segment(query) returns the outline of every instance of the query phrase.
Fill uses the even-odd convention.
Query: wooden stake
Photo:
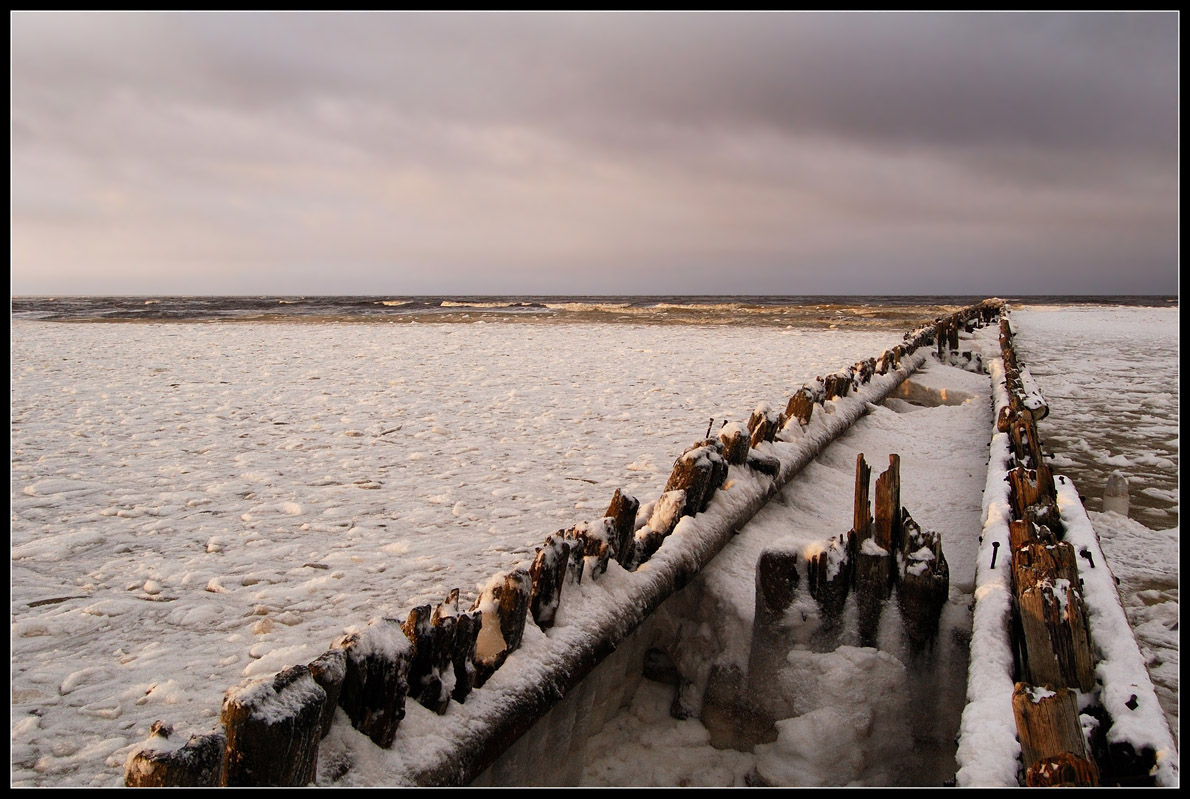
[[[797,566],[801,558],[800,550],[794,549],[766,549],[761,554],[758,560],[756,572],[756,618],[766,623],[773,621],[786,611],[792,601],[799,582]]]
[[[225,696],[220,718],[226,729],[226,747],[223,760],[223,784],[227,786],[274,786],[299,787],[308,785],[314,781],[321,732],[320,721],[326,694],[315,682],[306,666],[294,666],[266,679],[253,681],[244,686],[230,689]]]
[[[1017,682],[1011,699],[1022,751],[1022,762],[1027,771],[1043,760],[1067,753],[1088,764],[1082,771],[1091,770],[1097,782],[1097,769],[1088,759],[1074,691],[1064,688],[1036,687],[1023,682]]]
[[[889,468],[877,478],[875,498],[874,538],[877,545],[895,557],[897,553],[903,551],[903,531],[901,527],[902,512],[900,495],[899,454],[889,454]]]
[[[853,513],[853,530],[861,542],[869,536],[872,522],[871,508],[869,498],[869,490],[871,470],[862,453],[857,455]]]
[[[808,387],[804,386],[792,396],[788,402],[785,414],[787,418],[796,419],[801,426],[805,427],[810,421],[814,405],[814,392]]]
[[[408,675],[409,695],[425,707],[441,715],[445,713],[449,699],[449,693],[443,685],[441,666],[443,658],[440,649],[446,643],[442,640],[444,627],[432,625],[432,610],[430,604],[412,608],[402,628],[413,647]]]
[[[482,622],[481,615],[478,611],[460,613],[456,618],[454,639],[451,651],[451,658],[455,679],[454,686],[451,693],[451,698],[460,703],[464,703],[475,684],[476,677],[475,656],[477,638],[480,631]]]
[[[614,551],[613,555],[617,562],[624,566],[631,562],[636,518],[639,508],[639,501],[634,497],[625,493],[621,489],[617,489],[604,516],[612,519],[615,531]]]
[[[330,649],[308,664],[313,680],[327,693],[320,722],[321,738],[329,733],[341,692],[346,670],[346,657],[344,651],[339,649]]]
[[[694,515],[702,510],[718,487],[712,483],[716,473],[715,460],[722,461],[722,457],[716,451],[704,446],[697,446],[688,450],[676,460],[670,477],[664,490],[666,493],[677,490],[685,490],[685,503],[680,515]]]
[[[529,571],[532,583],[530,602],[530,611],[535,622],[541,630],[546,630],[553,626],[570,557],[572,542],[548,536],[543,546],[537,552]]]
[[[225,736],[220,732],[204,735],[193,735],[179,748],[167,740],[173,735],[172,727],[157,720],[151,725],[149,737],[145,743],[131,752],[125,763],[125,787],[216,787],[222,782],[222,763],[226,742]]]
[[[1033,576],[1028,569],[1015,574],[1017,607],[1024,639],[1026,669],[1030,682],[1061,687],[1075,687],[1087,693],[1094,688],[1094,664],[1081,592],[1067,581],[1042,578],[1030,582]]]
[[[949,569],[942,549],[941,536],[934,531],[922,531],[906,511],[903,516],[902,526],[906,533],[905,551],[898,577],[898,600],[911,650],[919,653],[930,646],[936,637],[942,611],[949,599]]]
[[[532,582],[528,571],[522,567],[510,572],[495,576],[488,584],[471,609],[482,612],[482,625],[476,644],[476,687],[481,687],[521,643],[532,587]]]
[[[823,549],[811,557],[807,573],[810,593],[818,602],[822,610],[824,625],[828,627],[835,627],[842,618],[845,602],[851,586],[853,572],[852,547],[853,535],[849,532],[829,540]]]
[[[353,727],[371,738],[378,745],[386,749],[392,746],[398,725],[405,714],[405,701],[408,691],[407,679],[413,647],[405,635],[400,622],[394,619],[372,619],[366,628],[339,638],[331,646],[345,650],[346,668],[339,703],[352,722]]]

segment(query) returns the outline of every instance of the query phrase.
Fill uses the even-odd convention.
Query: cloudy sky
[[[1170,294],[1178,292],[1178,16],[1174,14],[138,14],[18,13],[11,16],[11,289],[14,294]]]

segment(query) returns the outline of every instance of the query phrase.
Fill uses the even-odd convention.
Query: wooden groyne
[[[155,724],[148,742],[130,754],[125,769],[126,785],[308,785],[315,779],[320,742],[343,719],[381,748],[400,753],[386,772],[386,781],[412,785],[466,785],[476,780],[551,710],[585,692],[584,679],[622,646],[664,601],[689,582],[760,508],[824,449],[926,361],[926,348],[946,338],[940,350],[950,359],[973,356],[957,353],[957,332],[995,320],[1001,306],[987,301],[907,333],[902,344],[804,386],[792,394],[783,413],[761,405],[747,422],[728,423],[678,456],[664,491],[645,518],[636,499],[617,490],[604,517],[560,530],[546,539],[531,563],[493,576],[472,604],[464,608],[457,590],[437,605],[414,607],[405,619],[379,618],[350,629],[316,660],[231,688],[224,698],[219,730],[181,740],[164,724]],[[893,467],[884,483],[877,481],[876,521],[860,532],[902,537],[905,533]],[[412,731],[404,722],[409,700],[431,711]],[[923,586],[923,604],[929,604],[929,586]],[[765,601],[779,602],[779,590]]]
[[[1064,476],[1054,475],[1046,461],[1035,423],[1049,413],[1046,403],[1014,350],[1012,321],[1006,311],[1000,315],[999,357],[990,360],[996,418],[984,498],[984,527],[980,542],[968,699],[960,732],[958,785],[1004,785],[1008,786],[1178,785],[1177,752],[1117,593],[1116,585],[1076,489]]]

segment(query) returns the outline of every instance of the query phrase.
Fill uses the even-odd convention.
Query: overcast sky
[[[140,14],[18,13],[11,16],[11,157],[12,293],[23,294],[1172,294],[1178,291],[1178,15],[1174,14]]]

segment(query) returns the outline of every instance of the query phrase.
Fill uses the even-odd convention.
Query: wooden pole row
[[[905,343],[796,391],[781,415],[761,405],[746,425],[726,423],[716,436],[693,444],[676,461],[669,479],[648,520],[637,528],[638,500],[617,489],[603,518],[554,532],[537,551],[530,566],[495,575],[468,610],[459,610],[459,589],[452,590],[443,604],[413,607],[405,619],[379,618],[334,640],[330,649],[308,664],[290,667],[270,678],[253,680],[227,691],[220,718],[226,732],[194,737],[182,746],[162,745],[169,735],[161,725],[126,762],[125,779],[127,785],[307,785],[313,780],[319,742],[329,731],[336,708],[342,708],[354,727],[385,749],[392,746],[409,697],[441,715],[485,683],[520,645],[528,618],[544,630],[554,624],[564,587],[603,574],[613,560],[630,572],[649,560],[682,518],[704,512],[726,480],[730,466],[747,468],[777,480],[782,461],[758,449],[795,421],[800,428],[810,424],[813,407],[839,397],[900,365],[903,358],[933,339],[928,325],[905,336]],[[850,590],[850,566],[841,580],[824,561],[821,577],[811,572],[811,591],[817,595]],[[853,544],[843,542],[843,562],[851,564]],[[490,741],[493,752],[502,751],[510,741]],[[476,763],[495,757],[480,754]],[[779,590],[769,600],[779,602]]]
[[[1009,524],[1014,646],[1019,679],[1011,696],[1026,786],[1099,785],[1100,770],[1083,734],[1076,690],[1086,693],[1095,688],[1095,663],[1074,548],[1061,540],[1064,534],[1053,475],[1044,457],[1036,424],[1049,410],[1016,354],[1011,321],[1002,313],[999,340],[1009,401],[996,420],[997,431],[1008,434],[1010,462],[1005,478],[1008,483],[1011,518]]]

